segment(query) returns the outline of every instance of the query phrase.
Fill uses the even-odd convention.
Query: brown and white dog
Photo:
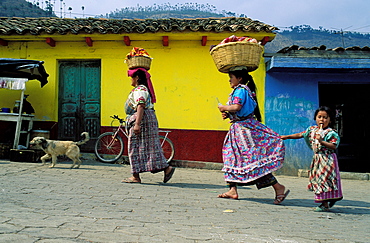
[[[77,166],[74,168],[79,168],[81,163],[80,156],[80,150],[78,146],[86,143],[90,138],[88,132],[84,132],[80,135],[83,137],[83,140],[77,142],[71,141],[62,141],[45,139],[44,137],[34,137],[30,142],[30,147],[38,149],[41,149],[47,154],[41,157],[42,165],[44,165],[46,160],[51,158],[52,162],[50,166],[51,168],[55,166],[57,161],[57,155],[65,155],[74,161],[71,167],[73,169],[77,162]]]

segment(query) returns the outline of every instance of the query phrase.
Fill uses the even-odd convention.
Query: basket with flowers
[[[126,56],[125,62],[128,66],[129,69],[142,68],[149,70],[151,65],[152,58],[145,49],[138,47],[133,47],[133,48]]]

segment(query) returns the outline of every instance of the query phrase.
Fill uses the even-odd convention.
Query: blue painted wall
[[[284,135],[301,132],[314,123],[313,117],[314,113],[318,106],[318,94],[317,81],[314,81],[316,77],[312,75],[303,75],[299,73],[288,73],[281,72],[277,73],[267,73],[265,87],[265,111],[266,125],[282,135]],[[303,139],[297,140],[285,140],[286,150],[286,157],[284,166],[280,171],[280,173],[297,175],[297,170],[309,167],[312,157],[312,153],[305,143]]]
[[[279,70],[278,72],[268,71],[266,75],[265,86],[265,113],[266,125],[282,135],[292,134],[304,131],[308,127],[316,124],[313,118],[315,110],[319,107],[319,83],[344,83],[348,84],[363,83],[370,83],[369,75],[365,73],[351,72],[334,73],[336,71],[315,73],[313,69],[297,72],[293,72],[287,68],[286,72]],[[286,150],[285,164],[283,168],[278,172],[284,174],[297,175],[298,169],[308,169],[310,165],[313,153],[305,143],[303,139],[285,140]]]

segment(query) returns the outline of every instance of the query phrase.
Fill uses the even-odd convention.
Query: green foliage
[[[36,5],[33,4],[24,0],[0,0],[0,16],[3,17],[55,17],[55,16],[52,11],[52,5],[50,1],[46,1],[46,10],[43,10]]]
[[[171,18],[197,18],[220,17],[237,17],[235,13],[226,11],[218,12],[214,5],[206,4],[191,3],[179,4],[172,5],[169,3],[159,5],[155,4],[152,6],[140,6],[139,4],[135,7],[130,7],[122,8],[108,14],[97,16],[101,18],[118,19],[148,19]],[[241,15],[244,17],[246,15]]]

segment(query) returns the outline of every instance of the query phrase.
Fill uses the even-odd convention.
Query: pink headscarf
[[[129,69],[128,72],[128,76],[131,77],[132,77],[132,76],[135,72],[139,70],[144,71],[147,79],[147,83],[150,94],[152,99],[152,103],[156,103],[156,98],[153,86],[150,78],[151,76],[146,69],[142,68],[138,68],[134,69]]]

